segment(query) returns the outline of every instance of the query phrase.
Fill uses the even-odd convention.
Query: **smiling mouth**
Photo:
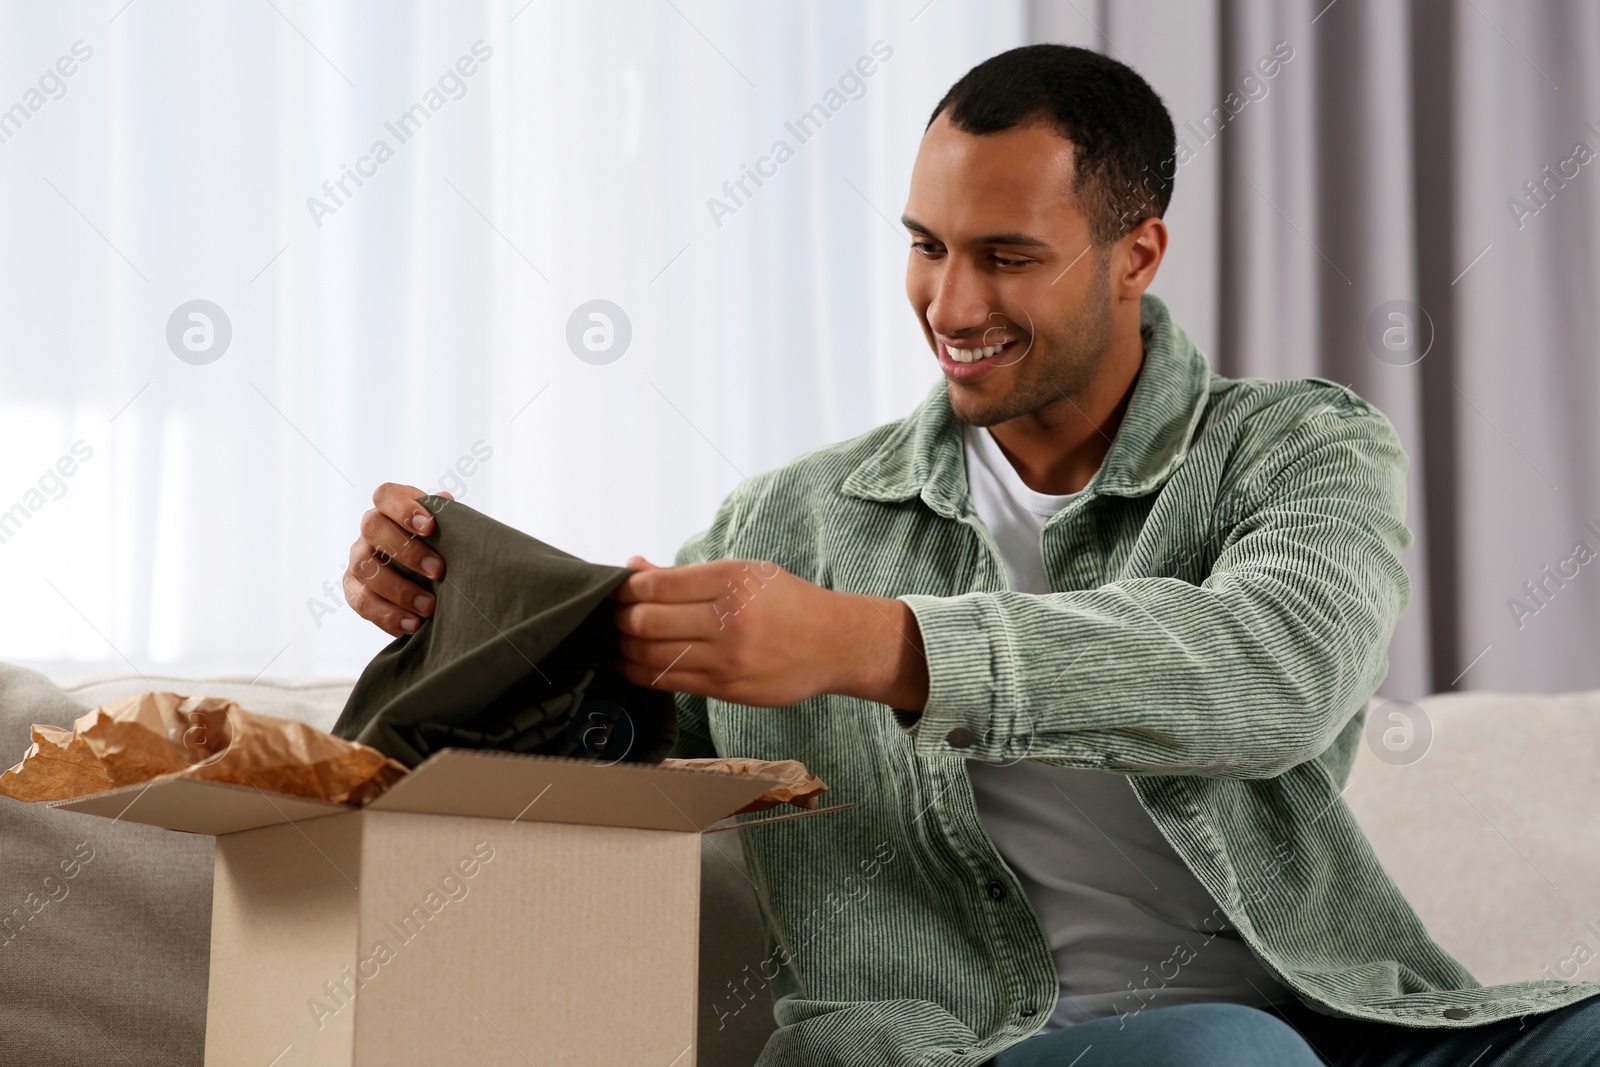
[[[1014,345],[1016,341],[1004,341],[999,343],[973,347],[957,347],[940,341],[944,352],[955,363],[974,363],[993,358]]]

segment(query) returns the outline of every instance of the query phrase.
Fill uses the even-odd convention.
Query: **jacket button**
[[[1005,895],[1005,889],[1002,883],[996,879],[988,883],[987,890],[989,895],[993,900],[998,901],[1002,900]]]
[[[1031,1017],[1037,1014],[1037,1009],[1026,1008],[1021,1010],[1019,1014],[1024,1017]]]
[[[949,745],[956,748],[967,748],[972,746],[978,739],[976,734],[967,727],[957,727],[949,732],[946,739]]]
[[[1462,1007],[1453,1007],[1444,1010],[1442,1013],[1444,1017],[1457,1020],[1468,1018],[1471,1014],[1471,1009]]]

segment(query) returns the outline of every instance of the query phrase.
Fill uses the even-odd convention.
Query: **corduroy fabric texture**
[[[994,542],[970,507],[959,431],[941,378],[912,415],[741,482],[676,559],[681,564],[720,558],[766,559],[827,588],[904,599],[921,626],[932,689],[925,709],[893,709],[856,698],[826,695],[776,710],[678,694],[679,755],[797,759],[830,783],[830,798],[856,807],[827,819],[783,821],[740,830],[770,954],[750,967],[749,993],[771,989],[777,1024],[757,1067],[976,1064],[1032,1034],[1050,1014],[1060,990],[1049,947],[1023,890],[979,823],[965,761],[1031,759],[1128,775],[1143,806],[1269,971],[1322,1013],[1423,1027],[1464,1027],[1557,1008],[1600,992],[1600,982],[1539,980],[1485,987],[1432,939],[1378,861],[1341,795],[1365,722],[1367,702],[1387,672],[1386,644],[1412,592],[1400,558],[1412,538],[1404,523],[1406,456],[1388,419],[1347,387],[1319,378],[1279,381],[1217,376],[1157,296],[1145,294],[1141,311],[1146,360],[1107,458],[1079,498],[1050,520],[1041,537],[1050,595],[1011,593]],[[1172,978],[1172,959],[1129,961],[1129,994]]]
[[[423,539],[445,560],[446,572],[438,581],[412,576],[436,595],[435,611],[415,633],[399,637],[375,656],[358,679],[332,733],[370,745],[412,767],[443,748],[481,748],[617,762],[660,763],[677,737],[671,694],[634,685],[616,671],[617,635],[609,593],[632,571],[625,567],[591,564],[446,498],[430,495],[419,500],[436,517],[435,531]]]

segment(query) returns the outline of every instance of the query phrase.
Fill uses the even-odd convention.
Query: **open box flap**
[[[169,829],[212,836],[281,823],[299,821],[358,809],[325,801],[266,792],[259,789],[168,774],[149,781],[76,798],[47,802],[51,807],[97,815],[117,820],[154,825]]]
[[[429,758],[370,804],[370,810],[468,816],[701,832],[781,782],[773,777],[635,763],[601,764],[594,760],[448,748]],[[217,835],[362,809],[219,782],[171,775],[78,798],[48,802],[53,807],[198,834]]]
[[[371,810],[399,811],[683,831],[702,831],[783,782],[774,777],[637,763],[602,764],[592,760],[480,750],[447,749],[432,756],[367,806]]]

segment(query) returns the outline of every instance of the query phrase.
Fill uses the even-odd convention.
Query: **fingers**
[[[416,534],[407,531],[379,509],[375,508],[364,513],[360,527],[362,538],[367,545],[415,572],[434,579],[442,576],[444,569],[443,559]]]
[[[374,591],[374,584],[383,579],[401,582],[408,587],[412,584],[399,578],[389,565],[381,563],[364,542],[357,541],[352,549],[352,561],[343,578],[343,586],[346,600],[358,615],[377,625],[393,637],[415,632],[422,622],[419,614],[401,607],[400,603]],[[386,588],[401,602],[415,604],[416,593],[409,595],[390,586]],[[429,599],[426,613],[431,614],[433,605]]]
[[[387,482],[382,484],[374,491],[373,500],[376,510],[404,530],[423,535],[431,534],[434,527],[433,514],[416,501],[425,495],[424,491],[413,486]],[[436,494],[453,500],[449,493]]]
[[[626,660],[648,667],[663,668],[676,664],[689,668],[698,665],[690,661],[697,659],[694,653],[696,641],[670,640],[654,641],[623,634],[618,637],[618,651]]]
[[[633,663],[623,663],[619,672],[630,682],[638,686],[666,691],[708,696],[722,693],[721,685],[709,675],[703,672],[682,670],[681,665],[662,670]]]
[[[664,603],[684,603],[715,600],[742,589],[757,589],[783,572],[781,567],[771,562],[743,560],[718,560],[706,563],[667,568],[652,568],[629,575],[612,594],[613,598],[626,603],[645,601]]]
[[[684,641],[709,639],[724,627],[727,609],[717,603],[700,601],[683,604],[650,602],[622,604],[615,609],[614,619],[620,634],[648,641]]]
[[[363,515],[360,526],[361,536],[352,545],[343,584],[347,602],[360,615],[395,637],[415,632],[432,613],[436,603],[434,594],[411,580],[400,568],[435,579],[444,575],[444,560],[421,539],[436,528],[435,518],[417,499],[427,494],[415,487],[386,481],[373,492],[374,507]],[[441,491],[437,495],[453,501],[453,494]]]
[[[640,599],[635,591],[630,590],[627,579],[607,594],[610,599],[621,601]],[[627,560],[625,567],[637,572],[662,569],[647,561],[643,556],[633,555]],[[634,575],[629,575],[630,580]]]
[[[384,564],[377,556],[369,550],[367,557],[351,569],[358,581],[372,593],[384,600],[424,617],[431,617],[435,604],[435,595],[424,587],[411,581],[393,567]]]
[[[695,667],[695,645],[691,642],[667,642],[653,643],[622,637],[619,643],[620,658],[615,665],[624,678],[637,685],[683,692],[704,692],[715,684],[710,674]]]

